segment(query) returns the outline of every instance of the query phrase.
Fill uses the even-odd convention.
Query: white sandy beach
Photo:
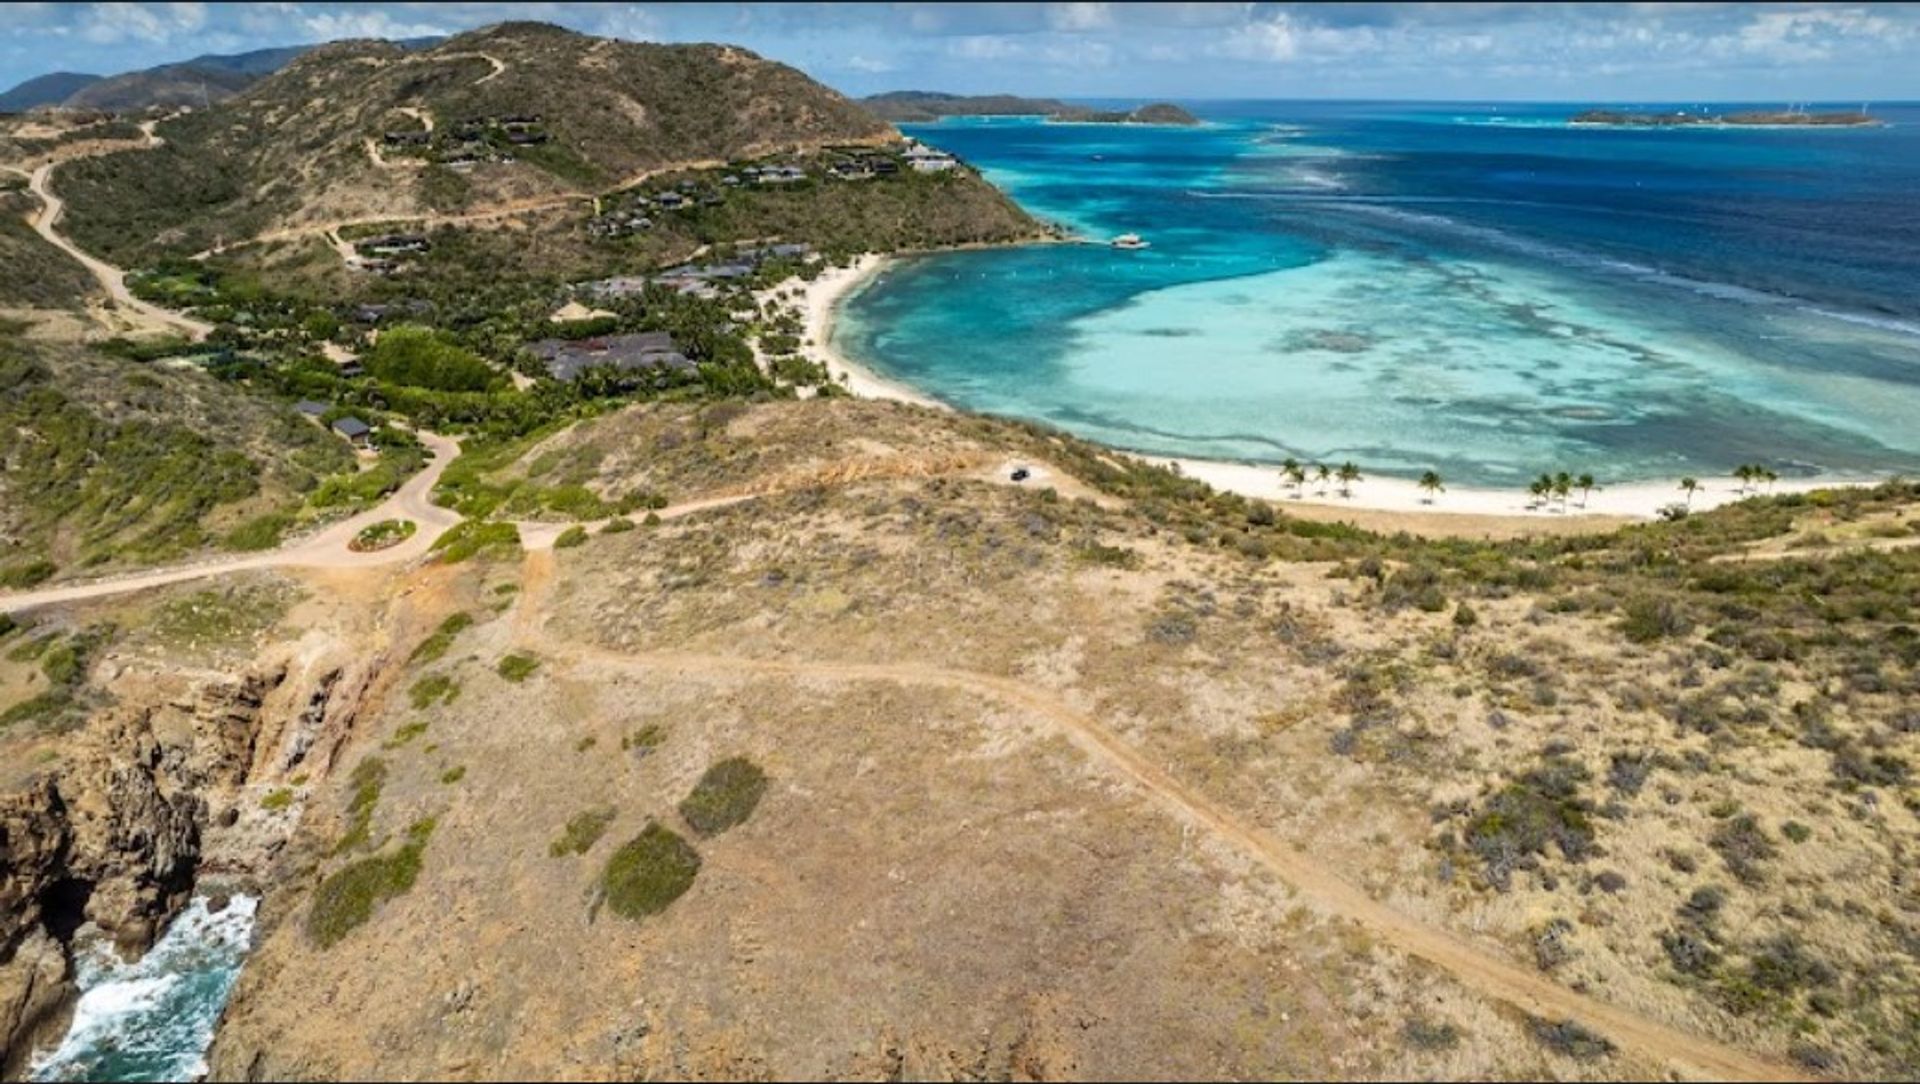
[[[1568,501],[1535,505],[1526,490],[1450,487],[1432,497],[1409,479],[1368,476],[1354,486],[1351,497],[1341,497],[1335,482],[1324,489],[1309,481],[1300,494],[1283,481],[1279,466],[1140,455],[1145,461],[1171,466],[1222,491],[1289,504],[1413,513],[1442,513],[1466,516],[1532,516],[1546,519],[1597,516],[1657,519],[1661,508],[1679,502],[1698,512],[1758,494],[1804,492],[1822,488],[1875,484],[1874,480],[1827,478],[1784,481],[1754,491],[1730,476],[1698,476],[1699,487],[1689,500],[1676,479],[1606,485],[1583,497],[1576,491]],[[886,257],[870,254],[859,257],[850,267],[831,267],[803,287],[801,304],[808,352],[857,396],[949,409],[944,403],[896,381],[887,379],[848,359],[833,343],[833,322],[839,305],[885,266]]]

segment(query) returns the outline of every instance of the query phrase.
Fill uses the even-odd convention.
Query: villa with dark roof
[[[571,381],[590,368],[609,367],[624,371],[655,369],[686,373],[694,372],[698,366],[682,353],[668,332],[641,332],[580,340],[546,339],[529,344],[527,348],[544,363],[549,373],[557,380]]]

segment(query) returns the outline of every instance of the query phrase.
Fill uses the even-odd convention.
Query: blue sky
[[[1509,3],[1185,4],[1181,3],[875,4],[254,3],[43,3],[0,6],[0,87],[56,69],[108,74],[199,55],[350,37],[401,37],[448,33],[510,18],[548,20],[587,32],[640,40],[733,42],[786,62],[851,95],[899,88],[1093,97],[1405,98],[1579,100],[1887,100],[1920,98],[1920,4],[1543,4]]]

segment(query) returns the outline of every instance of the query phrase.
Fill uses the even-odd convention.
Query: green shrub
[[[1591,852],[1594,833],[1591,821],[1592,804],[1580,796],[1580,786],[1589,776],[1579,764],[1554,756],[1495,793],[1466,825],[1465,842],[1482,860],[1486,882],[1503,891],[1509,886],[1512,871],[1532,857],[1544,853],[1550,845],[1556,845],[1567,860],[1580,862]]]
[[[489,391],[502,383],[502,376],[481,359],[459,346],[445,335],[423,327],[404,325],[386,330],[362,359],[368,373],[381,381],[442,391]]]
[[[632,520],[622,517],[616,517],[607,521],[601,529],[601,534],[612,534],[629,532],[635,529],[635,525]]]
[[[445,785],[452,785],[462,781],[466,772],[466,767],[462,764],[446,770],[440,777],[440,782]]]
[[[617,815],[612,807],[581,812],[570,819],[560,835],[550,845],[549,854],[554,857],[585,854],[600,839]]]
[[[633,750],[643,755],[656,748],[666,739],[665,729],[657,724],[648,723],[635,731],[622,737],[621,744],[622,751]]]
[[[348,828],[333,848],[333,853],[338,854],[363,845],[369,840],[372,817],[383,789],[387,773],[386,763],[378,757],[368,757],[358,764],[349,778],[354,791],[347,808]]]
[[[459,633],[473,624],[473,618],[465,612],[457,612],[444,620],[434,633],[421,642],[411,654],[409,661],[413,663],[430,663],[443,657]]]
[[[759,767],[743,757],[733,757],[716,763],[708,768],[687,798],[680,803],[679,810],[689,825],[700,836],[711,837],[747,820],[764,794],[768,784],[767,777]]]
[[[1581,1061],[1591,1061],[1612,1054],[1616,1048],[1610,1041],[1571,1020],[1564,1020],[1556,1023],[1535,1018],[1532,1022],[1531,1033],[1536,1040],[1557,1054]]]
[[[382,748],[386,750],[393,750],[407,745],[426,731],[429,725],[426,721],[422,720],[406,724],[397,729],[392,737],[382,743]]]
[[[308,915],[307,932],[320,948],[331,947],[368,920],[379,903],[405,893],[413,887],[420,872],[425,848],[436,826],[432,817],[410,825],[404,843],[391,854],[368,857],[349,864],[325,879],[315,891]]]
[[[423,710],[436,703],[451,703],[459,694],[459,685],[447,674],[433,674],[420,679],[413,684],[409,694],[412,705],[416,710]]]
[[[434,541],[432,549],[440,553],[440,559],[447,564],[458,563],[477,556],[493,559],[507,560],[518,556],[520,549],[520,539],[517,527],[510,522],[489,522],[467,519],[456,525]]]
[[[11,588],[22,588],[34,586],[50,578],[57,570],[57,566],[45,559],[37,559],[28,562],[10,565],[0,569],[0,587]]]
[[[588,535],[585,526],[575,525],[562,532],[555,540],[554,545],[556,549],[572,548],[582,545],[587,541]]]
[[[290,788],[282,787],[274,790],[261,799],[260,804],[261,808],[270,811],[278,811],[289,807],[294,799],[294,793]]]
[[[511,653],[501,658],[497,665],[497,673],[506,680],[517,683],[522,682],[540,666],[538,658],[522,653]]]
[[[250,552],[269,550],[279,545],[285,533],[294,524],[294,517],[285,513],[269,513],[250,520],[229,532],[223,541],[225,548],[235,551]]]
[[[1629,600],[1623,608],[1623,615],[1619,627],[1627,638],[1636,643],[1650,643],[1665,638],[1683,635],[1692,628],[1692,623],[1682,607],[1673,599],[1641,595]]]
[[[617,850],[609,859],[601,880],[606,905],[620,916],[638,919],[663,911],[691,886],[700,869],[701,861],[697,851],[676,833],[654,821],[649,821],[640,834]]]
[[[349,549],[358,552],[369,552],[387,549],[406,541],[416,533],[417,525],[414,521],[405,519],[388,519],[371,524],[359,531],[349,545]]]

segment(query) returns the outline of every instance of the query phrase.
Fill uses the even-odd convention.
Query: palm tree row
[[[1330,479],[1337,479],[1340,484],[1340,495],[1351,498],[1353,484],[1364,479],[1361,470],[1350,460],[1333,469],[1324,463],[1304,464],[1291,456],[1282,463],[1282,476],[1285,483],[1294,489],[1295,498],[1301,497],[1309,477],[1315,482],[1317,495],[1324,496]]]
[[[1743,464],[1736,467],[1732,473],[1735,478],[1741,482],[1741,491],[1757,490],[1762,483],[1766,484],[1770,490],[1779,477],[1777,473],[1759,464]]]
[[[1529,485],[1528,491],[1536,507],[1551,500],[1557,500],[1564,512],[1572,491],[1579,490],[1582,495],[1581,508],[1586,507],[1592,491],[1601,488],[1590,473],[1582,473],[1576,476],[1564,471],[1551,474],[1543,473]]]

